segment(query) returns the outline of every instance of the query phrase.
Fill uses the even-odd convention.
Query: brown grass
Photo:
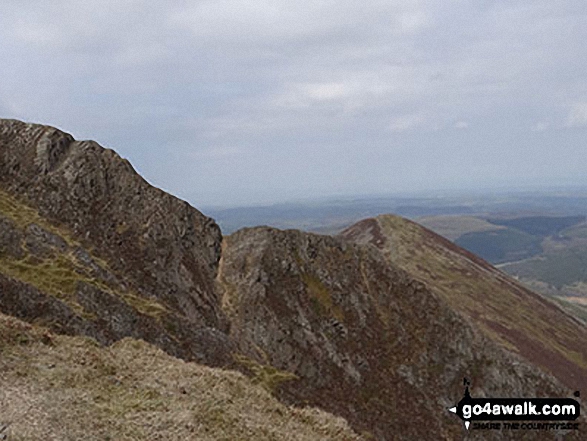
[[[280,385],[285,382],[297,380],[299,377],[290,372],[280,370],[268,364],[260,364],[249,358],[241,355],[236,355],[235,360],[249,371],[252,375],[252,383],[259,385],[271,393],[275,393]]]
[[[314,310],[321,315],[328,315],[333,317],[342,323],[344,320],[344,314],[341,307],[333,302],[332,295],[328,288],[322,283],[318,277],[310,275],[302,272],[301,277],[307,288],[307,291],[310,296]]]
[[[108,348],[102,348],[88,338],[58,336],[10,317],[0,315],[0,423],[9,424],[8,435],[9,440],[159,440],[359,440],[359,436],[353,433],[344,420],[315,409],[287,407],[276,401],[269,392],[239,373],[210,368],[176,359],[141,341],[126,339]]]
[[[17,199],[0,189],[0,213],[6,216],[14,222],[20,229],[24,230],[28,225],[35,224],[52,233],[61,237],[70,245],[74,244],[79,245],[79,243],[71,238],[64,230],[51,224],[41,217],[37,211],[21,201]]]

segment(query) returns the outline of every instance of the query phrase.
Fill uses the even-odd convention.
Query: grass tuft
[[[271,393],[275,393],[281,384],[285,382],[297,380],[300,378],[291,372],[289,372],[280,370],[272,366],[260,364],[245,356],[237,354],[234,357],[236,361],[250,371],[253,376],[252,381],[255,384],[259,385]]]
[[[336,318],[340,322],[344,322],[344,313],[342,309],[339,305],[334,304],[331,293],[327,287],[316,277],[303,272],[301,277],[307,288],[307,290],[310,296],[311,305],[315,312],[320,315],[330,315]]]

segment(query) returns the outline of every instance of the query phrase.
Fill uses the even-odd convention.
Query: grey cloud
[[[584,176],[575,163],[584,148],[577,133],[585,127],[582,103],[587,102],[587,65],[582,46],[587,39],[586,9],[582,0],[548,1],[543,0],[491,1],[374,1],[366,5],[348,1],[295,2],[277,1],[170,1],[159,7],[148,1],[6,1],[0,6],[0,111],[10,116],[58,125],[78,137],[93,138],[129,157],[152,182],[199,204],[248,203],[312,195],[398,191],[453,186],[481,185],[541,181]],[[547,153],[556,144],[556,158]]]

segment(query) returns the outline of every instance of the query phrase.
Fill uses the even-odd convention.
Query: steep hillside
[[[93,250],[95,255],[107,261],[113,272],[123,274],[126,285],[147,296],[154,296],[174,308],[184,311],[186,318],[192,322],[214,327],[222,327],[222,314],[218,309],[211,285],[220,255],[221,234],[216,224],[188,204],[150,185],[134,171],[130,163],[111,150],[103,148],[93,141],[75,141],[71,136],[51,127],[24,123],[12,120],[0,120],[0,188],[25,204],[34,207],[40,217],[69,231],[72,237]]]
[[[356,243],[371,243],[381,250],[388,261],[402,268],[419,280],[453,308],[478,326],[484,333],[495,341],[521,355],[530,362],[547,370],[572,389],[580,389],[587,381],[587,328],[553,303],[527,289],[487,263],[443,238],[413,222],[394,216],[381,216],[358,223],[343,232],[342,236]]]
[[[284,406],[259,385],[255,386],[241,374],[181,361],[144,342],[131,339],[125,339],[108,348],[102,348],[90,339],[55,335],[49,331],[0,314],[0,430],[7,425],[8,429],[1,431],[11,440],[111,440],[122,441],[154,439],[183,441],[191,439],[205,441],[235,440],[350,441],[360,439],[343,420],[313,408],[300,409]]]
[[[463,377],[474,378],[473,393],[482,396],[567,396],[570,392],[551,377],[484,336],[451,308],[449,303],[395,265],[389,263],[375,247],[351,244],[342,239],[268,228],[242,229],[225,239],[218,279],[224,309],[231,322],[231,335],[268,363],[280,369],[294,373],[299,380],[284,383],[279,396],[292,403],[317,405],[335,414],[343,416],[358,430],[379,440],[404,439],[456,439],[462,435],[462,428],[445,409],[461,397]],[[527,433],[527,439],[544,439],[545,434]]]

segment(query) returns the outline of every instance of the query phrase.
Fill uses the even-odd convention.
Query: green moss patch
[[[141,313],[153,317],[160,317],[168,312],[167,308],[156,300],[143,297],[131,292],[120,292],[114,289],[92,275],[90,268],[80,264],[77,258],[69,251],[65,252],[55,249],[50,256],[39,257],[28,254],[21,259],[16,259],[4,254],[0,254],[0,272],[34,287],[67,303],[76,313],[88,318],[93,318],[75,301],[75,293],[80,282],[86,283],[120,298],[126,303]],[[14,222],[17,228],[23,231],[31,224],[36,224],[45,230],[62,238],[68,245],[71,250],[80,245],[65,230],[55,227],[42,218],[38,212],[0,189],[0,213]],[[105,272],[112,273],[105,261],[92,255],[92,260]]]

